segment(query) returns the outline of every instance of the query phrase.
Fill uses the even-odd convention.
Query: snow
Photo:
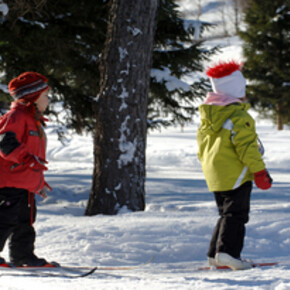
[[[41,27],[43,29],[47,29],[45,28],[49,25],[48,24],[37,21],[30,21],[26,19],[23,17],[19,17],[18,19],[24,23],[29,23],[31,25],[37,25]]]
[[[225,32],[229,35],[235,35],[234,17],[235,13],[234,8],[234,2],[236,1],[228,0],[213,1],[209,0],[198,0],[194,1],[190,0],[179,0],[180,4],[179,10],[183,16],[188,20],[194,20],[198,19],[199,21],[214,24],[216,28],[204,32],[203,36],[208,37],[212,37],[214,33],[214,35],[224,35]],[[239,8],[239,15],[241,12]]]
[[[8,14],[9,10],[8,6],[6,6],[8,5],[2,2],[4,1],[0,0],[0,13],[4,16],[6,16]]]
[[[84,212],[90,190],[93,165],[93,142],[91,136],[72,136],[67,146],[61,145],[57,138],[53,125],[46,129],[49,139],[48,150],[49,170],[46,175],[47,180],[54,189],[46,200],[38,199],[38,217],[35,227],[37,232],[36,253],[40,256],[57,261],[64,265],[133,265],[144,262],[155,256],[150,264],[136,270],[128,271],[101,271],[83,279],[22,277],[1,276],[1,289],[50,289],[130,289],[286,289],[290,289],[290,250],[290,194],[289,171],[290,155],[289,150],[290,130],[279,131],[268,121],[258,119],[252,110],[257,122],[257,130],[265,148],[265,161],[274,180],[274,186],[266,192],[254,187],[252,198],[250,221],[247,226],[247,234],[243,251],[244,257],[260,262],[281,261],[281,266],[243,271],[195,271],[198,267],[206,265],[206,253],[213,228],[217,218],[217,212],[212,194],[208,192],[197,156],[196,133],[198,122],[185,128],[183,133],[178,127],[149,133],[147,145],[147,205],[145,211],[133,213],[124,210],[116,216],[99,215],[85,218]],[[8,253],[6,248],[2,255],[8,259]]]
[[[151,69],[151,74],[150,72],[151,77],[155,79],[157,83],[162,83],[164,82],[168,91],[173,91],[178,90],[189,91],[190,89],[190,85],[187,83],[174,76],[171,75],[171,73],[170,69],[166,67],[162,67],[162,71],[161,69]]]
[[[138,35],[143,34],[141,30],[140,29],[136,27],[132,27],[128,26],[127,29],[127,31],[131,32],[133,36],[137,36]]]
[[[119,109],[119,113],[120,112],[128,107],[127,103],[126,105],[126,101],[125,99],[129,97],[129,93],[127,92],[125,87],[122,84],[122,91],[121,95],[117,96],[117,98],[121,99],[122,103]],[[122,82],[123,80],[121,79],[118,81]]]
[[[101,271],[83,279],[22,277],[1,276],[1,289],[48,289],[52,287],[56,289],[237,289],[290,289],[289,263],[290,253],[290,194],[289,171],[290,155],[289,150],[290,130],[277,131],[270,121],[258,119],[256,112],[250,111],[257,121],[257,130],[265,148],[265,161],[274,180],[274,185],[270,190],[264,191],[254,188],[252,198],[250,221],[247,226],[247,234],[243,251],[244,257],[258,262],[281,261],[281,265],[269,268],[247,270],[238,272],[196,271],[198,267],[206,265],[206,253],[213,228],[217,218],[217,213],[212,194],[208,192],[197,156],[196,132],[199,120],[182,131],[178,127],[149,133],[147,145],[147,178],[146,189],[147,193],[146,210],[142,212],[131,213],[124,209],[116,216],[103,216],[84,217],[84,213],[91,186],[93,166],[93,141],[91,135],[83,136],[72,135],[65,146],[59,142],[54,125],[50,125],[46,130],[49,139],[48,150],[49,170],[46,175],[47,181],[54,189],[46,200],[38,199],[38,217],[35,227],[37,232],[36,251],[38,255],[65,265],[134,265],[148,260],[154,255],[154,259],[150,264],[136,270],[128,271]],[[7,247],[2,254],[8,260]]]
[[[8,290],[37,289],[85,289],[151,289],[241,289],[283,290],[290,289],[290,186],[289,175],[290,154],[289,150],[290,136],[289,128],[278,132],[269,120],[259,119],[255,112],[251,111],[257,122],[257,130],[265,148],[264,158],[274,183],[270,190],[263,191],[254,187],[252,195],[251,211],[243,253],[243,257],[258,262],[280,261],[280,265],[267,268],[255,268],[244,271],[196,271],[197,267],[206,266],[206,254],[212,231],[217,219],[217,212],[213,196],[208,191],[197,155],[196,132],[198,125],[198,118],[182,130],[178,127],[149,133],[147,143],[147,152],[146,211],[133,213],[124,209],[116,216],[99,215],[87,218],[84,214],[91,187],[93,167],[93,140],[91,135],[78,136],[73,134],[66,140],[66,146],[60,144],[53,121],[46,130],[48,137],[47,159],[49,160],[49,170],[46,174],[47,181],[54,188],[47,199],[38,198],[38,216],[35,225],[37,234],[36,247],[36,254],[51,261],[56,261],[64,265],[134,265],[145,262],[154,256],[154,260],[148,265],[132,271],[98,271],[89,277],[78,279],[43,277],[0,275],[1,289]],[[222,48],[216,59],[242,59],[241,41],[236,37],[219,40],[212,40],[204,45],[222,44]],[[1,255],[9,260],[7,246]],[[193,2],[188,0],[188,5]]]
[[[9,93],[8,86],[6,85],[0,84],[0,90],[1,90],[6,93]]]
[[[194,38],[195,40],[199,40],[200,38],[201,28],[203,24],[201,21],[195,20],[184,20],[184,27],[186,31],[187,29],[187,31],[193,28],[194,30]]]
[[[128,52],[126,48],[119,47],[118,50],[119,50],[120,58],[120,62],[122,62],[124,58],[128,55]]]

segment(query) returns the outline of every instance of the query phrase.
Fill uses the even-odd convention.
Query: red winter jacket
[[[25,189],[31,192],[38,193],[44,186],[44,177],[43,170],[33,170],[23,164],[23,158],[30,154],[34,155],[45,161],[46,137],[40,138],[34,113],[30,112],[25,105],[17,103],[13,103],[11,110],[6,114],[0,118],[0,188],[7,187],[13,187]]]

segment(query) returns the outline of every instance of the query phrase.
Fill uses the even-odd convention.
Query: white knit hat
[[[216,93],[224,94],[231,97],[236,98],[242,98],[245,96],[246,86],[246,81],[242,74],[240,70],[242,65],[234,61],[228,62],[221,62],[207,69],[206,73],[209,77],[212,85],[213,91]]]

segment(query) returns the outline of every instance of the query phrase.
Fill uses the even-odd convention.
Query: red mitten
[[[264,170],[254,173],[255,182],[256,186],[260,188],[261,189],[265,190],[270,188],[272,184],[272,180],[273,181],[268,172],[265,168]]]
[[[47,164],[48,162],[37,157],[37,156],[30,154],[23,158],[23,164],[29,168],[33,170],[38,170],[36,171],[44,170],[48,170],[48,168],[43,164]]]

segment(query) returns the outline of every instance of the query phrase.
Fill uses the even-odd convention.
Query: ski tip
[[[201,267],[196,270],[201,271],[217,270],[230,270],[231,268],[227,266],[204,266],[206,267]]]
[[[264,263],[253,263],[252,266],[253,268],[257,267],[261,267],[274,266],[280,264],[280,262],[266,262]]]
[[[198,268],[196,269],[200,271],[219,270],[230,270],[232,269],[228,266],[207,266]],[[275,266],[281,263],[279,262],[266,262],[264,263],[252,263],[251,266],[252,268],[267,267]]]
[[[12,265],[5,262],[3,263],[2,264],[1,262],[0,267],[5,268],[12,268]]]

